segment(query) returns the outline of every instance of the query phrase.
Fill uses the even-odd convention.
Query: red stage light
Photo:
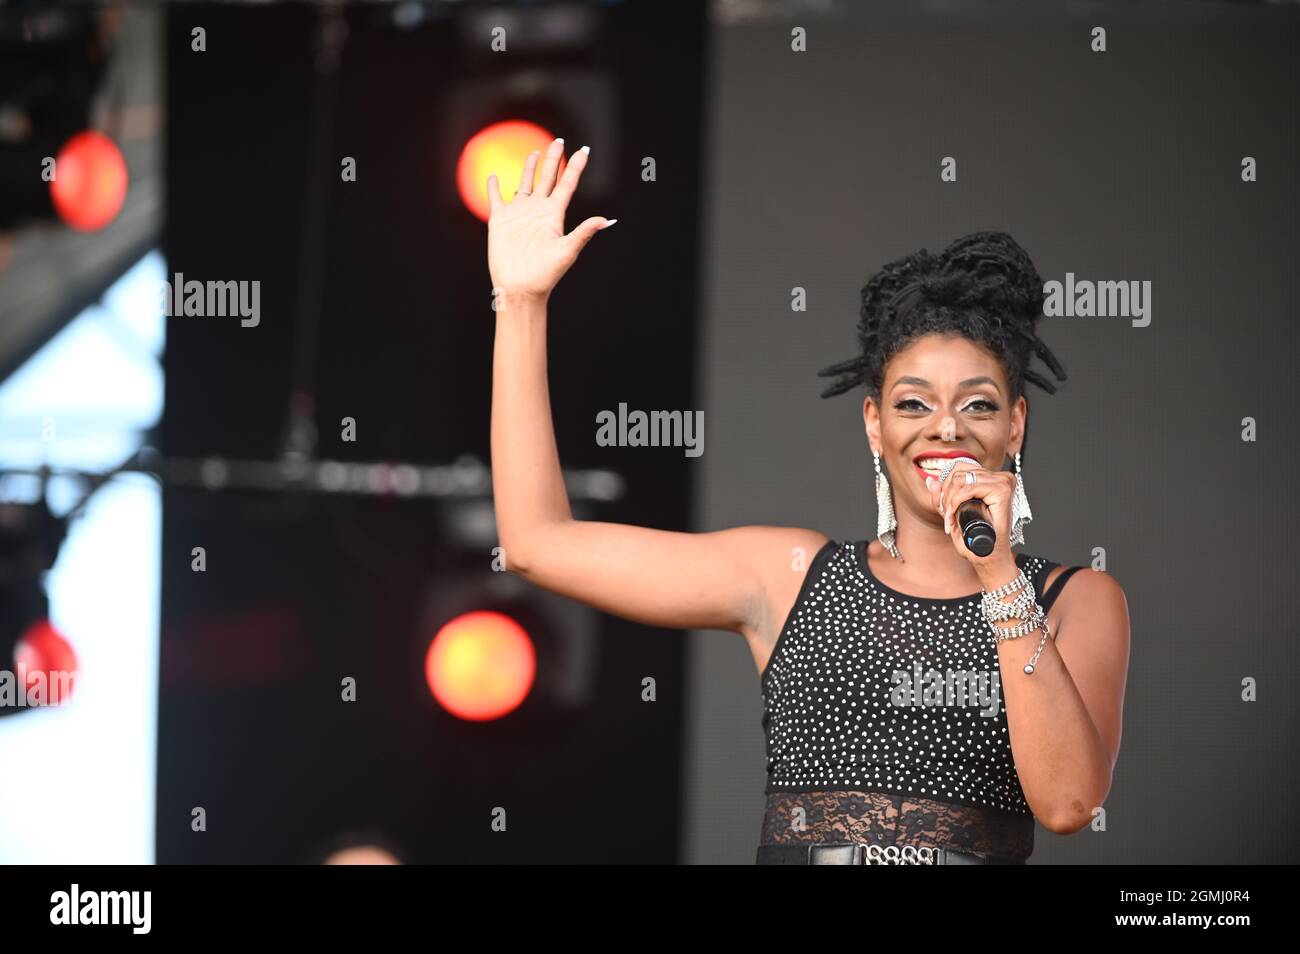
[[[71,646],[46,619],[27,628],[16,644],[14,652],[14,667],[26,676],[23,690],[30,698],[40,682],[37,672],[45,674],[43,693],[45,704],[56,705],[66,701],[72,691],[77,662],[75,653]]]
[[[520,705],[532,687],[536,671],[536,653],[529,634],[515,621],[502,613],[491,611],[475,611],[457,617],[442,627],[432,641],[426,656],[426,678],[436,700],[452,714],[467,720],[484,721],[502,717]]]
[[[56,211],[69,226],[80,231],[93,231],[104,227],[114,219],[122,207],[127,189],[127,169],[120,150],[112,140],[98,132],[86,131],[74,136],[63,146],[56,158],[54,179],[50,183],[51,194]]]
[[[503,201],[509,202],[519,187],[524,162],[530,152],[540,150],[543,155],[537,162],[533,184],[540,172],[547,146],[555,139],[554,135],[532,122],[511,120],[496,123],[483,129],[472,137],[462,149],[456,170],[457,188],[461,200],[472,213],[484,222],[489,219],[490,209],[487,194],[487,178],[494,172],[497,176]],[[562,158],[559,173],[563,172],[568,160]]]

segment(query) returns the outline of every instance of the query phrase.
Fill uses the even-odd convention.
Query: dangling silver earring
[[[895,531],[897,527],[889,481],[881,469],[879,453],[873,450],[876,476],[875,481],[878,516],[878,539],[894,558],[901,559],[900,553],[895,543]]]
[[[1016,486],[1013,497],[1011,512],[1011,525],[1010,544],[1014,545],[1023,544],[1024,540],[1023,531],[1023,526],[1032,521],[1032,513],[1025,493],[1023,477],[1021,466],[1021,455],[1017,451],[1015,459]]]

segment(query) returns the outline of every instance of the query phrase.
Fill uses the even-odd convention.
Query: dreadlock
[[[824,399],[866,384],[870,396],[879,399],[885,366],[891,357],[914,339],[929,332],[957,333],[983,346],[998,357],[1006,373],[1013,401],[1022,395],[1027,381],[1052,394],[1056,385],[1028,366],[1036,353],[1060,382],[1066,380],[1066,370],[1033,330],[1043,312],[1043,281],[1023,248],[1006,232],[979,231],[955,240],[939,255],[921,250],[890,263],[869,279],[862,291],[857,335],[861,354],[820,370],[818,376],[839,378],[822,393]]]

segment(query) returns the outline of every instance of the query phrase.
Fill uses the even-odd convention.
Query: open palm
[[[585,147],[575,152],[557,182],[557,173],[563,151],[563,141],[558,139],[549,144],[535,190],[529,195],[528,189],[534,178],[540,153],[535,151],[526,158],[521,175],[519,190],[509,203],[503,202],[496,174],[489,176],[487,182],[490,211],[488,223],[488,262],[495,295],[506,297],[547,297],[595,232],[616,221],[597,216],[586,219],[566,235],[564,231],[565,212],[589,158],[589,150]]]

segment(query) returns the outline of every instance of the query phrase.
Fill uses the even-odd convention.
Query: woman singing
[[[767,751],[767,805],[756,861],[780,864],[1022,864],[1033,851],[1034,819],[1055,833],[1074,833],[1090,823],[1109,791],[1120,740],[1130,630],[1125,595],[1112,575],[1011,551],[1031,517],[1021,470],[1027,417],[1026,382],[1052,393],[1055,385],[1028,366],[1036,354],[1061,381],[1065,370],[1033,330],[1042,313],[1043,283],[1025,251],[1006,233],[980,232],[957,240],[939,255],[920,251],[885,266],[863,287],[858,356],[820,372],[836,378],[824,398],[863,386],[865,434],[874,454],[879,521],[876,541],[838,541],[812,529],[755,526],[688,534],[572,518],[550,415],[545,344],[548,295],[593,235],[614,221],[593,216],[565,235],[563,216],[589,158],[584,147],[556,180],[564,141],[527,158],[514,199],[504,203],[496,176],[489,177],[489,265],[497,307],[491,436],[496,515],[508,568],[539,585],[621,617],[664,628],[730,630],[744,635],[759,673]],[[994,545],[983,557],[968,547],[964,525],[972,511],[993,529]]]

